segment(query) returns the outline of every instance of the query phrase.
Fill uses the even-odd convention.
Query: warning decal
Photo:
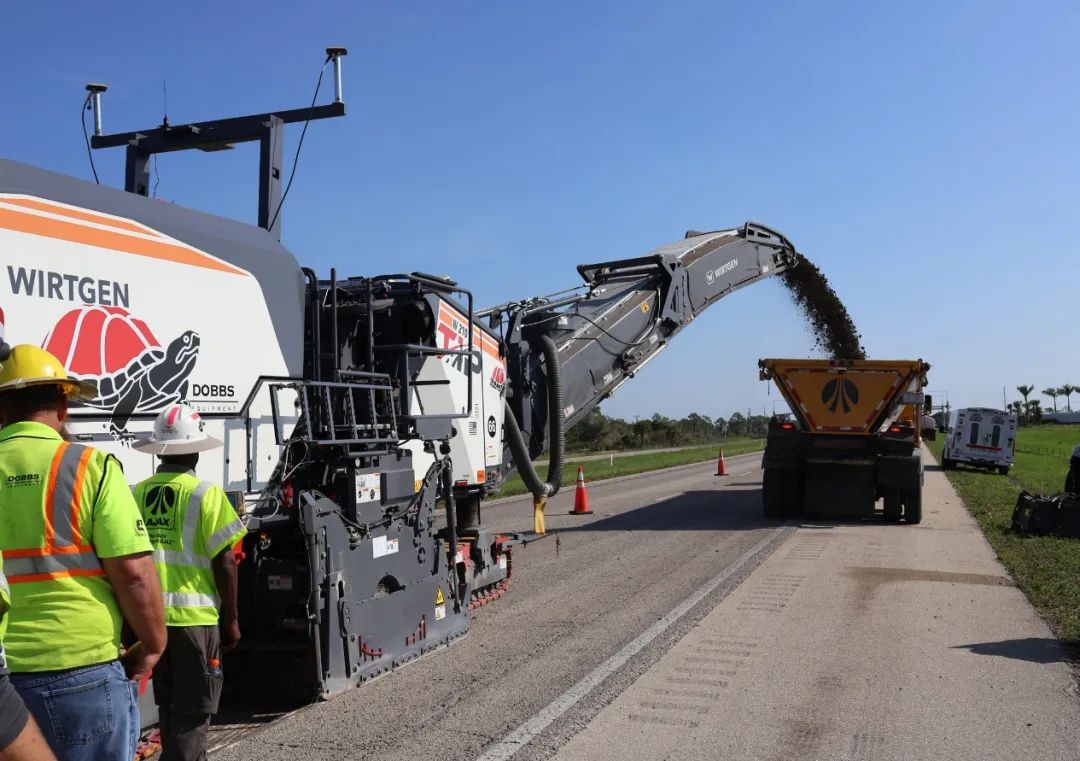
[[[437,591],[437,593],[435,601],[435,605],[441,605],[445,604],[445,599],[444,594],[440,586]]]

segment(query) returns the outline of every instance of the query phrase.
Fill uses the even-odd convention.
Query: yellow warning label
[[[435,605],[441,605],[445,604],[445,600],[443,591],[439,586],[437,593],[435,601]]]

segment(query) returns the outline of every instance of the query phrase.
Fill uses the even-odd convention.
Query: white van
[[[989,408],[968,408],[954,411],[950,417],[941,463],[944,469],[952,469],[961,463],[988,469],[997,469],[1000,474],[1007,474],[1014,461],[1017,416],[1003,411]]]

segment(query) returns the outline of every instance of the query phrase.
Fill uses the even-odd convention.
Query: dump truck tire
[[[902,495],[899,490],[890,488],[886,490],[883,496],[884,502],[884,516],[885,520],[893,522],[899,522],[902,516]]]
[[[904,492],[904,518],[907,523],[913,525],[921,523],[922,519],[922,493],[921,488],[917,488]]]
[[[772,520],[784,518],[784,472],[773,469],[765,468],[763,475],[762,498],[764,518]]]

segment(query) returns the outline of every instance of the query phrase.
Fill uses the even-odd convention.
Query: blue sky
[[[849,307],[874,358],[921,356],[932,364],[930,388],[947,390],[952,406],[1001,405],[1002,389],[1080,383],[1077,329],[1068,312],[1077,299],[1080,58],[1080,6],[1066,3],[881,3],[519,2],[425,2],[294,3],[76,4],[8,7],[0,57],[6,76],[0,155],[88,179],[90,174],[77,116],[86,80],[106,81],[105,130],[126,131],[160,123],[164,79],[172,123],[301,106],[309,102],[326,44],[348,46],[344,86],[349,117],[311,125],[283,218],[285,243],[303,263],[324,273],[371,274],[407,270],[447,273],[474,291],[481,305],[575,285],[577,263],[639,255],[692,229],[714,229],[756,220],[782,231],[824,270]],[[609,414],[727,415],[736,410],[770,410],[778,395],[756,379],[759,356],[811,356],[812,342],[780,283],[766,280],[717,303],[604,407]],[[160,197],[244,220],[255,220],[255,147],[225,153],[164,156],[159,165]],[[95,152],[102,182],[122,186],[123,152]],[[290,159],[300,127],[294,127],[285,150]]]

